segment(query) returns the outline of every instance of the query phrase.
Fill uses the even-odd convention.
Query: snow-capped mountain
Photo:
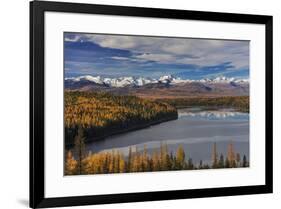
[[[129,76],[125,77],[112,78],[100,76],[94,76],[89,75],[85,76],[66,78],[65,81],[64,86],[66,90],[75,91],[91,91],[106,92],[118,95],[135,95],[143,97],[153,97],[151,98],[160,97],[178,97],[211,96],[245,96],[249,95],[249,81],[241,79],[222,77],[200,79],[202,80],[183,79],[170,75],[166,75],[162,76],[157,79],[151,78]]]
[[[149,84],[158,84],[156,83],[174,85],[178,84],[191,83],[199,83],[216,84],[214,83],[237,84],[244,83],[248,84],[249,81],[246,79],[241,79],[222,77],[218,77],[213,79],[209,79],[209,78],[199,80],[183,79],[176,77],[172,75],[166,75],[162,76],[158,79],[154,79],[141,77],[135,77],[131,76],[115,78],[110,78],[98,76],[85,75],[87,76],[83,76],[67,78],[64,80],[67,82],[75,83],[80,82],[91,82],[98,85],[104,85],[110,87],[116,87],[137,86],[143,86]]]
[[[116,87],[135,86],[142,86],[151,83],[158,83],[158,80],[154,79],[146,78],[141,77],[137,78],[129,76],[128,77],[110,78],[103,78],[100,76],[92,76],[88,75],[87,76],[83,76],[68,78],[64,79],[69,82],[74,82],[89,81],[94,83],[97,84],[105,85],[111,87]]]

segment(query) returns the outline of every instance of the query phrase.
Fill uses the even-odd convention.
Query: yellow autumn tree
[[[229,166],[232,167],[236,167],[236,157],[232,141],[231,143],[228,144],[228,147],[227,158],[229,162]]]
[[[73,175],[77,173],[77,162],[74,158],[71,151],[68,151],[67,154],[65,165],[65,175]]]
[[[176,162],[177,166],[176,164],[177,169],[183,169],[185,165],[185,154],[184,149],[182,145],[179,145],[179,146],[176,153]]]
[[[126,163],[123,155],[121,153],[119,160],[119,172],[121,173],[125,173],[126,171]]]

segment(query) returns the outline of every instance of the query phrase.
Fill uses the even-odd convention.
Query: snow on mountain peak
[[[232,83],[230,82],[239,83],[249,83],[248,79],[242,79],[230,78],[223,76],[217,77],[213,79],[207,78],[202,79],[200,80],[182,79],[178,77],[174,77],[173,75],[166,75],[162,76],[158,79],[154,79],[142,77],[136,77],[130,76],[115,78],[102,77],[100,76],[84,75],[86,76],[83,76],[67,78],[64,80],[69,80],[75,82],[83,81],[84,80],[92,82],[98,84],[103,85],[107,85],[113,87],[137,86],[142,86],[147,84],[158,83],[165,83],[173,85],[181,83],[201,82],[202,83]]]

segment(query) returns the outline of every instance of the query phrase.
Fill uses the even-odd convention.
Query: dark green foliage
[[[242,167],[248,167],[249,165],[247,164],[249,164],[245,155],[243,157]]]
[[[217,160],[218,156],[217,151],[216,143],[217,142],[213,143],[212,156],[212,168],[217,168],[218,166],[218,158]]]
[[[224,168],[225,164],[224,163],[224,157],[222,153],[220,156],[220,157],[218,165],[218,168]]]
[[[230,168],[230,162],[228,158],[226,158],[225,161],[224,167],[226,168]]]
[[[191,170],[194,169],[194,165],[191,157],[190,159],[189,157],[187,165],[187,169]]]

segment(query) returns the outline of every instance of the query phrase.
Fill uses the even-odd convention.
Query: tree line
[[[117,133],[124,132],[129,130],[136,129],[151,125],[157,123],[177,118],[178,117],[176,108],[166,103],[158,102],[140,98],[133,96],[118,96],[107,93],[97,92],[70,92],[66,91],[65,94],[64,117],[65,123],[65,140],[66,144],[73,144],[78,131],[78,126],[83,128],[87,139],[98,139]]]
[[[216,107],[227,107],[227,108],[231,107],[243,112],[249,112],[249,96],[226,96],[222,97],[214,97],[190,98],[183,98],[163,99],[159,99],[155,101],[157,101],[167,103],[177,108],[181,108],[189,106],[195,106]]]
[[[235,152],[233,144],[229,142],[226,156],[218,153],[216,143],[213,143],[212,150],[211,163],[203,163],[202,159],[198,164],[194,164],[192,158],[188,157],[187,156],[182,145],[179,145],[175,153],[168,151],[167,144],[161,143],[159,149],[155,149],[150,155],[145,144],[142,151],[134,150],[130,146],[128,155],[125,157],[121,152],[113,150],[111,152],[91,153],[86,154],[85,149],[84,137],[82,129],[79,129],[76,137],[75,138],[75,146],[73,151],[68,150],[66,154],[65,165],[65,175],[97,174],[117,173],[140,172],[165,171],[176,170],[214,169],[225,168],[250,167],[246,155],[240,156],[240,154]]]

